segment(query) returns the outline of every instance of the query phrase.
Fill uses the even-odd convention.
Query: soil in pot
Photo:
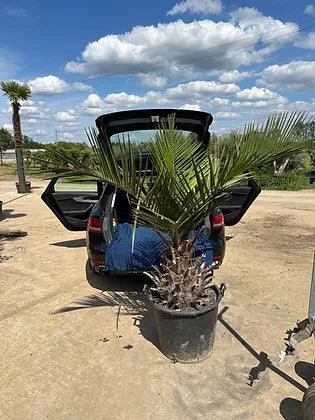
[[[207,300],[207,305],[203,306],[198,310],[172,310],[158,304],[146,288],[145,292],[151,303],[153,308],[153,312],[159,340],[160,348],[164,355],[174,362],[189,363],[199,362],[207,358],[213,349],[218,311],[218,305],[224,293],[224,288],[223,284],[220,289],[215,285],[212,286],[213,293],[211,293]]]

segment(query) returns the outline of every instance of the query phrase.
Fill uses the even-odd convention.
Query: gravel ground
[[[40,200],[43,182],[34,181],[35,188],[31,195],[17,196],[11,181],[1,181],[0,196],[5,203],[4,220],[0,222],[0,229],[20,229],[28,231],[27,237],[5,242],[2,255],[8,257],[0,265],[1,308],[0,313],[2,351],[0,357],[0,417],[4,419],[260,419],[299,419],[299,406],[303,391],[314,372],[311,364],[314,360],[314,342],[309,340],[301,344],[298,355],[288,358],[277,368],[270,368],[270,361],[277,362],[285,331],[306,316],[313,255],[315,244],[315,191],[291,192],[263,192],[237,226],[227,229],[228,240],[225,262],[216,275],[217,282],[227,282],[228,290],[220,306],[222,313],[218,325],[214,352],[206,361],[195,365],[172,364],[159,351],[152,321],[139,292],[143,284],[135,279],[113,279],[94,276],[86,268],[85,233],[66,231]],[[117,314],[120,302],[129,309],[122,309],[118,319]]]

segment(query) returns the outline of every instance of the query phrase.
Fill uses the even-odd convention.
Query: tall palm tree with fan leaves
[[[9,82],[1,82],[0,85],[1,89],[4,93],[11,103],[12,109],[12,121],[13,125],[16,160],[17,164],[18,184],[17,188],[19,193],[25,193],[29,191],[29,189],[26,182],[25,175],[23,157],[23,146],[20,115],[21,102],[31,99],[31,89],[27,84],[23,84],[16,81],[11,81]]]
[[[257,167],[262,167],[277,159],[282,159],[299,152],[308,146],[306,142],[295,138],[295,126],[306,119],[305,115],[300,113],[284,113],[269,117],[265,123],[255,123],[247,124],[242,134],[235,136],[232,142],[209,144],[206,150],[200,147],[198,140],[186,137],[176,129],[176,118],[172,116],[162,122],[155,138],[148,142],[148,154],[145,161],[135,152],[129,140],[120,139],[118,152],[113,147],[105,131],[92,129],[86,131],[93,153],[92,163],[78,162],[65,152],[49,153],[45,163],[50,176],[69,177],[88,176],[105,181],[128,193],[131,200],[134,217],[134,226],[143,225],[164,233],[169,238],[164,263],[148,274],[155,285],[155,291],[167,307],[181,309],[192,307],[196,308],[207,295],[211,278],[211,267],[205,268],[200,259],[194,259],[193,250],[196,239],[202,232],[203,222],[213,209],[223,204],[228,197],[230,188],[250,178]]]

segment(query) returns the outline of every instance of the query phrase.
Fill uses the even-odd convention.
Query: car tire
[[[315,383],[312,383],[306,391],[303,397],[301,408],[302,408],[303,419],[306,420],[315,420]]]
[[[89,258],[88,261],[88,269],[95,275],[99,275],[101,274],[97,271],[95,269],[92,265],[91,261],[90,260]]]

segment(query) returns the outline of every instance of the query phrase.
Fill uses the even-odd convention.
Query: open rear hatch
[[[109,138],[115,134],[127,132],[131,132],[137,130],[155,130],[159,128],[162,120],[167,119],[170,115],[174,115],[176,127],[178,130],[196,133],[199,139],[205,143],[209,143],[209,128],[214,118],[208,113],[197,111],[170,109],[148,109],[143,110],[125,111],[102,115],[96,119],[96,125],[99,131],[105,131]]]

